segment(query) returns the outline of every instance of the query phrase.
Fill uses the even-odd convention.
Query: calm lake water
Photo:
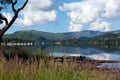
[[[103,49],[88,47],[79,46],[81,47],[77,46],[78,47],[67,46],[33,46],[31,47],[25,47],[31,52],[33,52],[38,49],[48,52],[52,57],[52,55],[55,56],[84,56],[92,59],[101,60],[117,60],[118,61],[119,60],[120,62],[120,50],[117,48],[118,49],[114,48],[115,49],[111,48],[113,49],[109,48],[111,49],[107,48],[101,48]]]
[[[120,61],[120,48],[117,47],[117,48],[112,47],[108,48],[110,47],[103,48],[99,49],[101,48],[94,48],[90,47],[78,46],[75,47],[71,46],[39,46],[33,49],[35,49],[39,48],[40,49],[46,51],[52,56],[84,56],[91,59],[98,60],[107,60]],[[109,66],[120,68],[120,63],[103,63],[99,66],[101,67],[102,66],[107,66],[111,67]]]
[[[115,49],[111,50],[112,49],[109,50],[108,48],[101,50],[103,49],[88,47],[80,47],[82,46],[78,47],[80,46],[75,47],[69,46],[40,46],[33,49],[35,49],[39,48],[40,49],[46,51],[51,55],[56,56],[83,56],[88,57],[92,59],[101,60],[120,60],[120,50],[119,49]]]
[[[120,47],[105,47],[99,48],[101,47],[97,48],[99,47],[93,47],[77,46],[48,46],[42,45],[44,46],[26,46],[28,47],[22,46],[22,48],[31,52],[33,52],[39,49],[42,51],[48,52],[47,53],[51,56],[82,56],[95,60],[107,60],[120,61]],[[103,63],[99,66],[97,67],[103,67],[105,66],[112,67],[110,66],[120,68],[120,63]]]

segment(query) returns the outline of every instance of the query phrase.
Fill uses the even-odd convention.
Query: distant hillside
[[[120,30],[115,30],[117,31],[111,31],[112,33],[119,34],[120,32]]]
[[[96,37],[94,37],[94,39],[97,38],[106,38],[111,39],[120,38],[120,33],[108,32],[104,34]]]
[[[25,40],[37,42],[48,41],[48,40],[50,41],[55,40],[53,41],[68,40],[76,39],[81,40],[89,39],[104,38],[117,38],[119,37],[120,39],[120,30],[108,32],[91,31],[87,31],[75,32],[59,33],[52,33],[39,31],[31,30],[28,30],[24,31],[18,31],[12,34],[7,34],[4,36],[4,40],[5,38],[10,39],[18,39],[23,40],[27,41]]]
[[[14,39],[14,38],[24,40],[29,40],[37,42],[35,41],[39,42],[38,41],[53,40],[64,40],[71,39],[74,37],[66,35],[62,33],[55,33],[57,34],[54,33],[44,32],[32,30],[28,30],[26,31],[18,31],[12,34],[7,34],[3,37],[5,38]]]
[[[65,33],[66,35],[73,36],[78,39],[84,39],[91,38],[105,34],[104,32],[94,31],[82,31],[80,32],[69,32]]]

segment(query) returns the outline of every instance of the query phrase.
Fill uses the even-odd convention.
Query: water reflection
[[[120,69],[120,63],[102,63],[96,67],[100,68],[98,67],[102,68],[100,67],[111,68],[115,68]]]
[[[25,49],[31,52],[33,52],[37,50],[38,49],[46,51],[51,55],[56,56],[65,56],[63,55],[70,56],[83,56],[88,57],[92,59],[101,60],[120,60],[120,50],[116,49],[115,49],[110,52],[111,51],[106,51],[110,49],[107,48],[107,49],[100,50],[102,49],[90,47],[78,46],[75,47],[71,46],[35,46],[27,47],[29,46],[26,47],[22,47]]]
[[[96,60],[113,60],[117,61],[120,60],[120,55],[113,53],[102,53],[98,54],[88,55],[86,56]]]
[[[93,48],[87,47],[77,47],[63,46],[54,46],[50,47],[47,47],[46,50],[49,50],[47,51],[54,55],[54,53],[58,53],[71,54],[76,54],[85,55],[98,54],[104,52],[101,50],[97,50]],[[56,54],[56,56],[57,56],[57,55]]]
[[[120,53],[118,49],[115,49],[110,52],[111,51],[106,51],[110,49],[107,48],[107,50],[105,49],[102,50],[97,48],[96,50],[96,48],[86,47],[77,47],[63,46],[50,46],[48,47],[47,47],[44,49],[48,51],[50,55],[57,56],[84,56],[93,60],[107,60],[116,61],[120,61]],[[110,67],[115,68],[113,67],[117,68],[120,68],[120,63],[102,63],[98,66],[96,67]]]
[[[84,56],[91,58],[91,59],[104,60],[120,60],[120,52],[116,51],[111,52],[109,53],[102,50],[89,47],[77,47],[63,46],[49,46],[51,47],[46,47],[45,50],[46,50],[51,54],[49,55],[58,56],[65,56],[63,55],[71,56],[81,56],[79,55]]]
[[[43,45],[45,46],[35,46],[27,47],[28,51],[33,52],[37,50],[38,49],[40,49],[48,52],[50,54],[48,55],[57,56],[82,56],[95,60],[109,60],[116,61],[120,61],[120,48],[115,49],[117,48],[115,48],[111,49],[111,47],[109,51],[109,47],[105,48],[101,48],[99,49],[98,47],[94,48],[92,47],[78,46],[75,47],[71,46],[47,46]],[[103,63],[99,66],[97,67],[102,67],[107,65],[108,66],[113,66],[113,63]],[[115,66],[120,68],[120,63],[117,63],[117,66],[116,63],[114,63],[114,67]]]

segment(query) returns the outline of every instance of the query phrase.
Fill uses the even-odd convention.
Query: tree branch
[[[6,25],[8,25],[8,21],[6,17],[4,17],[3,20],[5,21]]]
[[[24,4],[22,5],[24,6],[19,7],[21,8],[18,8],[17,12],[21,11],[26,5],[27,4],[29,0],[26,0]]]
[[[5,25],[1,31],[2,35],[10,28],[17,18],[18,17],[18,13],[16,13],[12,19],[8,24],[9,25]]]
[[[5,21],[6,25],[8,25],[8,19],[4,16],[1,14],[0,15],[0,19]]]
[[[15,0],[13,3],[13,0],[12,1],[12,9],[14,12],[15,13],[16,12],[15,5],[17,4],[17,0]]]
[[[6,24],[9,24],[7,25],[5,25],[3,28],[2,30],[1,28],[0,35],[2,35],[10,28],[17,18],[18,17],[18,13],[25,7],[29,0],[26,0],[22,7],[21,7],[16,10],[15,7],[14,7],[17,2],[16,3],[17,0],[14,2],[12,2],[12,8],[14,12],[14,15],[10,22],[8,23],[8,21],[6,21]],[[12,0],[12,1],[13,1],[14,0]]]

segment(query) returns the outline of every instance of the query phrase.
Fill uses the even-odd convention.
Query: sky
[[[91,30],[104,32],[109,31],[120,30],[120,0],[29,0],[29,1],[25,8],[19,13],[19,17],[18,18],[12,26],[6,33],[12,33],[16,31],[23,30],[35,30],[49,32],[56,33],[69,32],[73,32],[87,30]],[[10,8],[12,6],[8,5],[8,7],[6,10],[2,10],[1,13],[8,18],[9,22],[10,21],[13,15],[13,13]],[[17,6],[16,4],[16,8],[23,4],[24,2],[24,0],[19,0]],[[4,24],[1,24],[0,27],[1,29]]]

